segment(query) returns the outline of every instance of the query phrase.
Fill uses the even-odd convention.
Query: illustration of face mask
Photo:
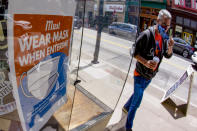
[[[41,62],[37,65],[31,69],[26,73],[27,75],[27,85],[29,93],[31,93],[32,96],[26,94],[22,85],[22,79],[21,81],[21,85],[23,93],[26,97],[34,97],[41,100],[47,96],[55,84],[57,80],[59,75],[57,71],[58,67],[58,65],[60,57],[57,57]],[[21,80],[24,74],[24,72],[21,76]]]
[[[169,37],[166,33],[164,27],[163,29],[161,25],[158,25],[158,29],[160,34],[164,40],[168,40],[169,38]]]

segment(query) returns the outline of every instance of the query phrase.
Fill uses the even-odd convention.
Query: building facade
[[[170,11],[172,15],[172,22],[173,36],[175,37],[179,37],[190,43],[192,46],[197,47],[197,0],[173,0],[170,2],[169,0],[168,4],[168,8]]]
[[[166,9],[166,5],[167,1],[165,0],[127,0],[126,5],[127,5],[126,7],[127,9],[125,17],[125,22],[137,25],[140,20],[140,30],[142,31],[146,29],[150,26],[154,25],[156,22],[157,16],[160,10],[162,9]],[[140,8],[140,13],[139,10],[139,6]],[[139,17],[140,15],[140,19]],[[140,2],[142,3],[139,3]]]
[[[106,0],[104,4],[104,15],[106,18],[107,16],[110,21],[110,23],[113,22],[124,22],[125,12],[125,0]]]
[[[115,22],[124,22],[125,14],[125,0],[104,0],[103,11],[103,23],[104,27],[106,27],[112,23]],[[94,15],[95,17],[93,18],[97,19],[98,15],[99,5],[99,1],[101,0],[97,0],[97,1],[94,6],[94,11],[95,11]]]
[[[84,15],[85,25],[87,27],[93,23],[94,19],[94,11],[95,13],[94,8],[95,3],[97,3],[97,1],[95,0],[86,0],[85,6],[84,4],[85,0],[76,0],[77,4],[75,16],[78,16],[80,20],[81,19],[82,21]],[[84,12],[84,7],[85,9],[85,15]]]
[[[140,27],[142,31],[155,24],[156,24],[157,17],[160,10],[162,9],[166,9],[167,1],[165,0],[141,0],[141,5],[140,20]]]
[[[139,19],[139,13],[140,5],[139,0],[126,0],[126,6],[125,19],[125,23],[130,23],[136,25],[138,25]]]

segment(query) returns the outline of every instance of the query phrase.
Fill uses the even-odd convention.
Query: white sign
[[[97,11],[98,7],[97,9],[97,4],[95,4],[94,7],[94,11]]]
[[[165,101],[166,99],[170,97],[174,92],[175,94],[175,91],[179,88],[182,83],[183,85],[183,83],[194,71],[193,67],[190,65],[187,70],[182,76],[178,81],[177,79],[177,82],[169,89],[165,92],[161,102]]]
[[[179,26],[176,25],[175,31],[182,33],[182,28],[183,27]]]
[[[108,4],[106,5],[105,6],[105,11],[110,12],[123,12],[123,5],[116,5]]]
[[[40,0],[39,2],[35,2],[35,0],[9,0],[9,8],[8,12],[10,15],[10,19],[8,19],[8,53],[10,69],[10,75],[13,87],[13,90],[19,115],[22,125],[24,131],[39,131],[50,118],[56,110],[66,103],[67,99],[67,73],[69,57],[69,53],[72,33],[73,21],[76,5],[75,0]],[[5,108],[9,107],[9,105]]]

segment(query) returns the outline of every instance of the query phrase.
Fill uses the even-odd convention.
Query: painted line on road
[[[126,49],[130,49],[130,47],[125,46],[115,42],[109,40],[101,39],[101,41],[103,41],[109,44],[113,45]],[[93,39],[96,39],[96,36],[91,35],[87,34],[83,34],[86,36]],[[79,34],[81,33],[77,32],[75,33]]]
[[[105,41],[107,43],[121,47],[121,48],[130,49],[130,47],[125,46],[111,41],[103,39],[102,41]]]
[[[172,63],[167,60],[164,59],[163,62],[167,64],[171,65],[179,69],[186,71],[188,67],[186,68],[185,68],[182,66],[175,64]],[[194,72],[194,75],[197,75],[197,72]]]
[[[186,70],[187,68],[182,67],[184,66],[180,66],[176,64],[174,64],[172,63],[167,60],[164,59],[163,62],[167,64],[171,65],[177,68],[182,70]]]

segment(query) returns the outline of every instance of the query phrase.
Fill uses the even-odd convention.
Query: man
[[[143,93],[146,88],[150,83],[152,78],[155,76],[158,71],[158,69],[163,57],[170,58],[172,55],[174,42],[171,36],[170,39],[166,33],[170,27],[171,21],[171,15],[167,10],[163,9],[159,13],[157,20],[157,24],[142,32],[139,36],[136,42],[134,56],[137,59],[136,68],[134,72],[134,92],[133,94],[125,105],[124,104],[123,111],[127,113],[128,113],[126,124],[126,130],[128,131],[132,131],[133,122],[137,108],[139,107],[143,96]]]

